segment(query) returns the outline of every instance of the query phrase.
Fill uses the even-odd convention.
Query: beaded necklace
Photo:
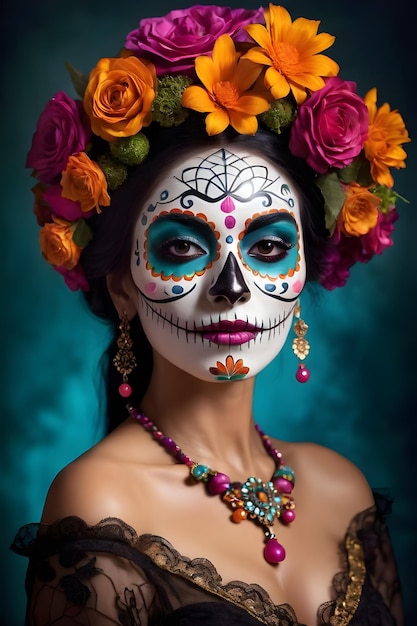
[[[265,536],[264,558],[268,563],[276,564],[284,560],[286,555],[284,547],[279,543],[271,529],[276,518],[286,524],[291,523],[295,518],[295,504],[291,494],[295,481],[294,473],[291,468],[283,464],[282,454],[274,448],[270,439],[265,435],[257,424],[254,424],[266,451],[274,460],[276,468],[270,481],[265,483],[259,478],[251,476],[244,483],[232,482],[226,474],[213,470],[207,466],[196,462],[183,452],[174,440],[164,434],[146,415],[130,405],[126,405],[130,414],[177,462],[187,466],[193,479],[204,482],[210,494],[219,496],[232,509],[231,521],[238,523],[246,519],[254,522],[263,528]]]

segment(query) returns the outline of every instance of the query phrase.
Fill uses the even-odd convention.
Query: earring
[[[124,398],[130,397],[132,389],[128,382],[128,376],[136,366],[136,359],[131,349],[133,345],[133,342],[129,334],[130,326],[126,313],[124,312],[121,317],[119,326],[120,334],[117,341],[118,350],[113,360],[116,369],[122,376],[123,381],[118,390],[120,395]]]
[[[310,345],[308,341],[305,337],[309,326],[300,318],[300,303],[298,301],[295,307],[294,314],[296,320],[293,328],[296,335],[292,344],[292,349],[296,357],[301,361],[305,359],[309,353],[310,349]],[[296,378],[298,382],[303,383],[308,381],[310,376],[310,372],[300,361],[298,367],[296,374]]]

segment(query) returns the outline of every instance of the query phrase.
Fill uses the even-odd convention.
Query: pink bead
[[[265,560],[272,564],[279,563],[284,560],[286,555],[284,547],[274,538],[270,538],[267,542],[264,549],[264,556]]]
[[[230,487],[230,478],[226,475],[222,473],[217,473],[209,480],[208,484],[208,488],[211,494],[216,495],[222,494],[225,491]]]
[[[290,523],[294,521],[295,517],[295,511],[292,509],[284,509],[281,514],[280,518],[286,523]]]
[[[122,383],[119,387],[118,391],[121,397],[126,398],[130,396],[132,392],[132,389],[130,385],[126,383]]]
[[[296,378],[298,382],[303,383],[308,381],[310,377],[310,373],[308,369],[303,365],[300,364],[296,373]]]
[[[276,489],[281,493],[289,494],[291,493],[293,488],[293,484],[291,482],[284,478],[280,477],[273,479],[273,483]]]

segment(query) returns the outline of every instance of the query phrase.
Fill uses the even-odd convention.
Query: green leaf
[[[88,83],[88,76],[83,73],[68,62],[65,62],[65,65],[68,71],[75,90],[78,96],[82,99],[84,98],[84,94]]]
[[[73,240],[75,244],[84,249],[92,238],[92,231],[90,227],[84,219],[80,219],[77,223],[75,229],[73,233]]]
[[[336,222],[345,200],[345,194],[336,171],[331,171],[317,178],[316,183],[320,189],[325,202],[325,221],[326,227],[332,235],[336,226]]]
[[[342,183],[347,184],[354,182],[356,182],[358,173],[360,168],[360,161],[353,161],[351,164],[339,170],[338,175],[339,179]]]

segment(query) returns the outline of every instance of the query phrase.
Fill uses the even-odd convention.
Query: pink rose
[[[327,80],[325,86],[311,95],[300,107],[296,118],[292,126],[289,147],[293,154],[306,160],[310,167],[319,174],[323,174],[331,167],[342,168],[350,164],[359,154],[367,137],[369,124],[368,117],[368,110],[362,99],[355,93],[356,83],[349,81],[345,81],[336,76]]]
[[[44,193],[44,199],[50,207],[53,214],[66,220],[71,222],[81,218],[85,218],[94,213],[94,209],[87,213],[82,211],[80,203],[77,201],[71,200],[62,196],[62,188],[60,184],[56,183],[47,188]]]
[[[36,130],[33,136],[31,148],[27,156],[26,166],[35,170],[35,175],[42,183],[49,184],[57,181],[62,171],[65,167],[69,156],[84,150],[91,136],[89,121],[84,111],[82,102],[73,100],[62,91],[56,94],[48,103],[38,119]]]
[[[140,21],[138,28],[127,35],[125,47],[133,52],[136,56],[148,58],[155,66],[157,74],[174,73],[190,74],[194,68],[194,60],[198,56],[211,54],[216,39],[224,34],[228,34],[236,41],[251,41],[243,27],[248,24],[257,23],[264,23],[263,9],[254,10],[234,9],[228,7],[196,5],[186,9],[174,10],[163,17],[147,18]]]

